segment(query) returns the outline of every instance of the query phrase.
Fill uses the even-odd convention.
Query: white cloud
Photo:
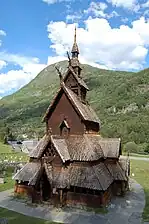
[[[126,16],[125,18],[121,18],[121,20],[123,23],[127,23],[129,20]]]
[[[44,2],[48,4],[53,4],[57,2],[57,0],[41,0]]]
[[[38,63],[39,61],[39,59],[35,57],[28,57],[17,54],[8,53],[3,51],[4,52],[0,52],[0,60],[3,60],[9,63],[15,64],[17,65],[24,66],[25,64],[34,63]]]
[[[82,15],[79,13],[76,13],[68,15],[67,14],[66,19],[67,24],[70,20],[71,22],[78,21],[80,18],[81,20]]]
[[[141,17],[140,19],[133,22],[132,21],[133,29],[134,31],[139,34],[143,42],[143,45],[149,45],[149,21],[146,21],[144,17]]]
[[[141,5],[141,7],[146,8],[148,8],[149,6],[149,0],[147,1]]]
[[[2,36],[6,36],[6,32],[4,30],[0,30],[0,35]]]
[[[4,30],[0,30],[0,36],[6,36],[6,32]],[[2,45],[2,41],[0,39],[0,47]]]
[[[123,69],[127,70],[132,69],[141,69],[145,61],[148,52],[149,38],[149,22],[142,17],[139,20],[133,21],[132,26],[122,25],[117,28],[112,28],[107,20],[99,18],[93,19],[91,18],[85,21],[85,28],[77,28],[77,34],[78,44],[80,49],[81,55],[84,60],[91,63],[100,64],[106,68],[115,69]],[[50,22],[48,26],[49,37],[52,43],[51,48],[55,51],[58,56],[64,56],[67,50],[71,50],[73,39],[74,28],[74,24],[67,24],[61,21],[62,22]]]
[[[0,70],[8,64],[4,61],[2,60],[0,60],[0,61]]]
[[[68,58],[64,56],[60,56],[50,57],[49,55],[48,60],[47,64],[49,64],[47,65],[53,64],[57,62],[64,61],[64,60],[68,60]]]
[[[90,14],[90,13],[94,15],[96,18],[99,17],[106,18],[110,19],[110,18],[119,16],[119,14],[115,11],[113,11],[109,13],[105,12],[108,7],[106,3],[101,2],[97,3],[95,2],[91,2],[89,8],[86,10],[84,10],[85,15],[86,14]]]
[[[93,13],[96,17],[100,17],[99,16],[104,18],[105,16],[106,18],[106,13],[104,12],[107,8],[107,4],[106,4],[102,2],[97,3],[95,2],[91,2],[89,8],[86,10],[84,10],[84,13],[89,14],[89,13]]]
[[[17,65],[21,66],[19,70],[11,70],[5,73],[0,73],[0,94],[3,94],[10,91],[19,89],[30,81],[46,66],[45,64],[41,64],[39,63],[39,59],[35,57],[28,57],[22,56],[18,54],[14,54],[5,52],[0,52],[0,69],[7,65],[8,64]]]
[[[44,2],[50,5],[50,4],[54,4],[58,2],[68,2],[73,0],[41,0]]]
[[[23,69],[17,70],[11,70],[6,73],[1,73],[0,76],[0,94],[5,94],[3,93],[7,92],[14,90],[17,90],[24,86],[24,85],[28,83],[47,65],[34,63],[29,63],[31,64],[26,64],[21,68]]]
[[[139,10],[138,6],[139,7],[137,3],[137,0],[106,0],[114,6],[117,7],[121,7],[129,9],[133,9],[134,11],[135,6],[136,8],[136,5]]]

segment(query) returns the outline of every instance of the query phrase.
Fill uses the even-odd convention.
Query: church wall
[[[61,158],[57,155],[53,160],[51,163],[52,163],[52,166],[57,168],[57,170],[60,166],[60,169],[63,165]]]
[[[82,205],[92,207],[97,207],[101,206],[102,202],[102,200],[101,196],[97,195],[81,194],[82,193],[67,192],[67,195],[66,204],[71,205]]]
[[[48,121],[48,128],[52,128],[52,134],[56,134],[58,135],[60,134],[60,130],[59,126],[62,121],[66,118],[68,123],[70,127],[70,134],[83,134],[84,132],[84,125],[85,124],[81,123],[81,120],[79,116],[69,101],[64,93],[63,93],[57,105]]]
[[[110,201],[113,193],[112,190],[112,185],[107,189],[108,190],[104,192],[102,198],[102,205],[107,206],[105,205],[109,204]]]
[[[19,195],[19,194],[22,195],[31,196],[33,191],[33,190],[32,186],[28,186],[21,184],[16,184],[15,187],[14,192]]]

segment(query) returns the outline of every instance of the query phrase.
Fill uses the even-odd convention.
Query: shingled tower
[[[102,204],[107,204],[113,194],[120,194],[125,192],[128,186],[128,179],[129,161],[123,161],[120,159],[121,149],[120,139],[102,138],[99,132],[100,130],[100,122],[98,117],[95,112],[86,100],[86,94],[89,89],[82,77],[81,72],[81,68],[78,57],[79,53],[79,49],[76,40],[76,27],[75,30],[74,43],[71,51],[72,55],[71,59],[69,61],[68,69],[64,77],[61,76],[61,83],[60,88],[46,112],[43,120],[46,122],[46,133],[34,149],[30,152],[30,161],[13,177],[16,181],[16,186],[15,190],[17,193],[24,192],[31,195],[33,199],[45,200],[49,200],[54,203],[67,204],[72,204],[74,203],[92,206],[99,206]]]

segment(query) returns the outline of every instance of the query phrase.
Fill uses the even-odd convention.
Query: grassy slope
[[[0,153],[12,153],[13,152],[10,146],[8,145],[6,145],[0,142]]]
[[[24,224],[28,223],[31,224],[56,224],[56,223],[48,221],[43,220],[36,218],[30,217],[20,214],[16,212],[10,211],[6,209],[2,208],[0,208],[0,218],[6,218],[8,219],[8,223],[11,224],[21,224],[19,223]]]
[[[135,141],[138,143],[148,142],[149,140],[148,136],[149,124],[149,110],[143,107],[147,105],[149,97],[149,70],[147,69],[138,73],[120,72],[103,70],[86,65],[83,65],[83,76],[90,89],[88,96],[89,101],[99,116],[102,122],[102,135],[110,137],[120,137],[125,141]],[[6,123],[18,133],[26,133],[29,135],[33,135],[33,133],[41,133],[44,129],[44,124],[41,123],[41,119],[45,111],[49,105],[59,86],[59,79],[53,66],[49,66],[44,70],[33,80],[26,86],[13,95],[6,97],[0,101],[0,126]],[[127,113],[123,113],[122,109],[128,107],[131,103],[136,103],[138,107],[137,111]],[[60,66],[63,70],[66,70],[66,62],[61,62]],[[111,111],[115,106],[116,112]]]
[[[0,161],[6,160],[11,161],[17,161],[21,162],[28,161],[28,156],[26,154],[22,153],[15,153],[11,148],[9,145],[5,145],[0,142]],[[14,180],[12,180],[12,174],[14,170],[14,168],[9,167],[6,169],[5,182],[4,184],[0,184],[0,191],[2,191],[13,188],[14,186]]]
[[[132,160],[131,163],[131,173],[134,173],[135,176],[133,178],[139,183],[143,186],[145,194],[146,199],[146,203],[143,214],[143,217],[145,221],[149,221],[149,162],[145,161]]]
[[[0,161],[3,160],[13,161],[22,162],[28,161],[28,157],[27,154],[26,154],[22,152],[16,152],[13,150],[12,150],[11,146],[4,144],[0,142]]]
[[[8,169],[7,167],[5,178],[5,183],[4,184],[0,184],[0,192],[3,191],[10,189],[14,187],[14,180],[12,180],[12,173],[14,172],[14,168],[10,167]]]

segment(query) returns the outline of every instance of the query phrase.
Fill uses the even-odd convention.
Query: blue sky
[[[149,0],[104,0],[100,1],[80,0],[15,0],[11,1],[5,0],[1,0],[0,7],[0,98],[6,95],[13,93],[33,79],[44,67],[55,62],[65,59],[66,55],[66,51],[71,49],[73,39],[74,27],[77,26],[77,38],[80,51],[80,61],[101,68],[121,70],[136,71],[143,69],[149,66],[148,46],[149,46]]]

